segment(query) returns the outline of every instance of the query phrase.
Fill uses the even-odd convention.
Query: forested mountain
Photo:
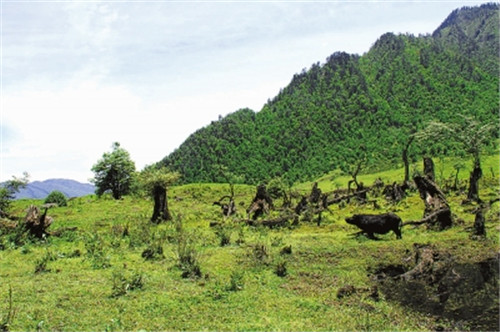
[[[239,110],[195,132],[175,151],[158,163],[182,173],[184,182],[225,182],[229,173],[240,182],[257,183],[280,175],[290,182],[311,178],[336,169],[346,169],[357,160],[366,159],[366,168],[377,169],[400,163],[402,149],[411,134],[420,129],[430,120],[451,122],[464,120],[458,115],[471,115],[483,122],[494,122],[498,127],[499,95],[499,4],[486,4],[479,7],[466,7],[453,11],[432,35],[397,35],[387,32],[377,40],[368,52],[361,56],[339,52],[331,55],[323,64],[317,63],[293,77],[289,85],[283,89],[257,113],[248,109]],[[422,153],[455,153],[452,143],[440,141],[428,146],[412,145],[411,154],[414,158]],[[497,144],[497,137],[492,137],[492,145]]]

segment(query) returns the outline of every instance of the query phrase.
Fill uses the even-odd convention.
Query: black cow
[[[359,227],[363,231],[360,233],[367,233],[368,237],[375,240],[374,233],[381,234],[385,234],[392,230],[396,234],[398,239],[401,239],[401,228],[402,222],[401,218],[396,215],[392,213],[385,213],[387,214],[373,215],[355,215],[351,217],[345,219],[347,223],[355,225]]]

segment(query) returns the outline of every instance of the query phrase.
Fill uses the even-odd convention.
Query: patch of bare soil
[[[451,322],[452,327],[461,330],[465,329],[495,331],[500,331],[499,314],[499,255],[477,262],[459,263],[450,254],[438,250],[430,245],[422,245],[414,244],[413,262],[409,266],[399,265],[378,266],[371,276],[387,300],[397,302],[414,310],[433,315],[437,318],[445,319]],[[435,329],[442,329],[440,325]]]

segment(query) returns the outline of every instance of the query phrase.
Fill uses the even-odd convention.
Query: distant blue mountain
[[[79,197],[95,193],[95,186],[91,184],[78,182],[78,181],[66,179],[50,179],[43,181],[36,181],[29,183],[26,188],[22,189],[16,194],[15,199],[27,198],[36,199],[43,199],[54,190],[60,191],[68,197]]]

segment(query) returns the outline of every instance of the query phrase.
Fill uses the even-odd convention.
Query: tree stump
[[[28,209],[27,214],[25,218],[25,226],[27,230],[32,235],[40,239],[45,237],[50,234],[47,232],[47,228],[52,224],[53,218],[47,215],[47,210],[53,205],[48,205],[44,206],[45,210],[43,214],[40,214],[40,210],[37,206],[31,205]]]
[[[444,194],[434,182],[427,177],[423,177],[418,175],[413,178],[417,187],[421,198],[424,202],[425,208],[422,221],[432,226],[435,225],[439,225],[439,229],[442,230],[451,226],[453,222],[451,211]]]
[[[478,236],[486,236],[485,223],[485,221],[482,209],[478,209],[477,213],[476,211],[474,226],[474,231],[473,235]]]
[[[273,203],[272,199],[268,193],[265,185],[259,185],[257,188],[257,192],[250,206],[247,210],[247,215],[249,219],[253,213],[252,220],[256,220],[260,216],[269,213],[269,209],[273,209]]]

